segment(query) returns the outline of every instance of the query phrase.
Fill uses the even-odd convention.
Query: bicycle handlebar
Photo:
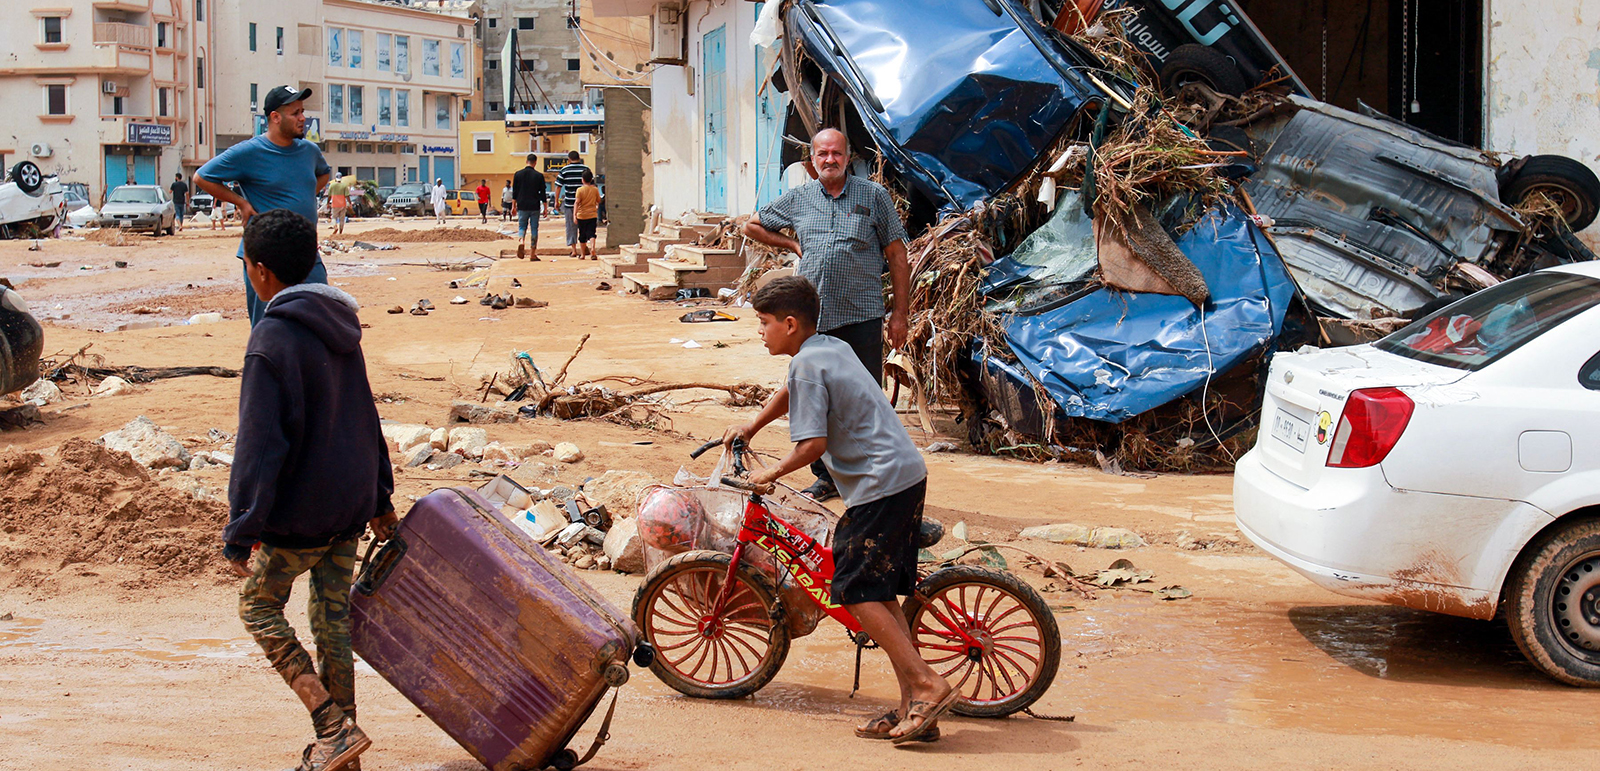
[[[713,439],[694,450],[688,455],[692,459],[696,459],[709,450],[724,443],[722,439]]]
[[[734,477],[724,476],[720,480],[722,485],[736,489],[758,494],[765,494],[770,492],[772,487],[771,485],[758,486],[746,480]]]

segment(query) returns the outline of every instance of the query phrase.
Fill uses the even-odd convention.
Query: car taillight
[[[1336,430],[1326,464],[1330,467],[1347,468],[1364,468],[1378,464],[1386,457],[1403,433],[1414,410],[1414,402],[1396,387],[1358,389],[1350,394]]]

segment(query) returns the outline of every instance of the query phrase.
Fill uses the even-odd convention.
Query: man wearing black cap
[[[243,225],[257,212],[281,208],[295,212],[314,224],[317,220],[317,196],[330,179],[331,168],[316,145],[304,139],[306,132],[304,101],[312,94],[311,90],[285,85],[269,90],[263,101],[266,123],[265,133],[230,148],[202,166],[192,179],[196,187],[211,194],[219,205],[225,202],[236,205]],[[252,327],[260,320],[267,305],[260,300],[246,276],[247,309]],[[326,270],[319,258],[305,282],[327,284]],[[224,185],[236,181],[245,193],[241,197]],[[238,256],[243,259],[242,240]]]

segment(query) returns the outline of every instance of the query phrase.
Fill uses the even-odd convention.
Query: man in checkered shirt
[[[784,194],[751,217],[742,231],[751,239],[799,254],[798,272],[816,287],[822,304],[817,331],[848,343],[875,382],[882,382],[884,327],[883,275],[886,267],[890,277],[892,304],[887,331],[888,343],[896,349],[904,344],[907,335],[910,273],[905,242],[907,236],[891,197],[884,188],[868,180],[847,175],[850,152],[844,133],[827,128],[814,135],[810,158],[818,178]],[[811,466],[819,479],[804,492],[820,502],[838,496],[825,466],[820,461]],[[793,229],[793,239],[777,231]]]

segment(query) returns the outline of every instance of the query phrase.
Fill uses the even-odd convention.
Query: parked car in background
[[[30,161],[23,161],[14,165],[0,185],[0,238],[29,237],[41,237],[49,234],[66,216],[65,196],[57,176],[44,176],[38,166]]]
[[[63,194],[66,212],[66,226],[75,228],[87,227],[99,216],[97,211],[88,200],[86,193],[81,192],[82,187],[81,182],[64,186]]]
[[[378,206],[381,211],[396,188],[394,185],[379,186],[376,191],[378,202]]]
[[[1259,438],[1235,467],[1234,498],[1238,528],[1255,544],[1322,587],[1342,594],[1469,618],[1490,619],[1503,612],[1517,644],[1537,669],[1564,683],[1600,687],[1600,262],[1555,267],[1509,280],[1428,314],[1374,344],[1277,354],[1270,363]]]
[[[43,330],[18,292],[0,283],[0,396],[23,389],[39,378],[39,361],[43,346]]]
[[[204,192],[196,192],[190,196],[189,204],[186,208],[186,213],[190,215],[202,213],[210,216],[215,205],[215,200],[211,194]]]
[[[477,214],[477,207],[478,203],[475,191],[471,190],[451,190],[446,192],[446,205],[450,215]]]
[[[416,216],[422,214],[427,200],[427,187],[419,183],[410,183],[403,185],[397,186],[386,202],[384,209],[385,213],[406,216]]]
[[[164,233],[170,235],[175,232],[176,221],[175,208],[165,189],[158,185],[125,185],[116,188],[109,194],[96,222],[98,226],[146,230],[158,236]]]

